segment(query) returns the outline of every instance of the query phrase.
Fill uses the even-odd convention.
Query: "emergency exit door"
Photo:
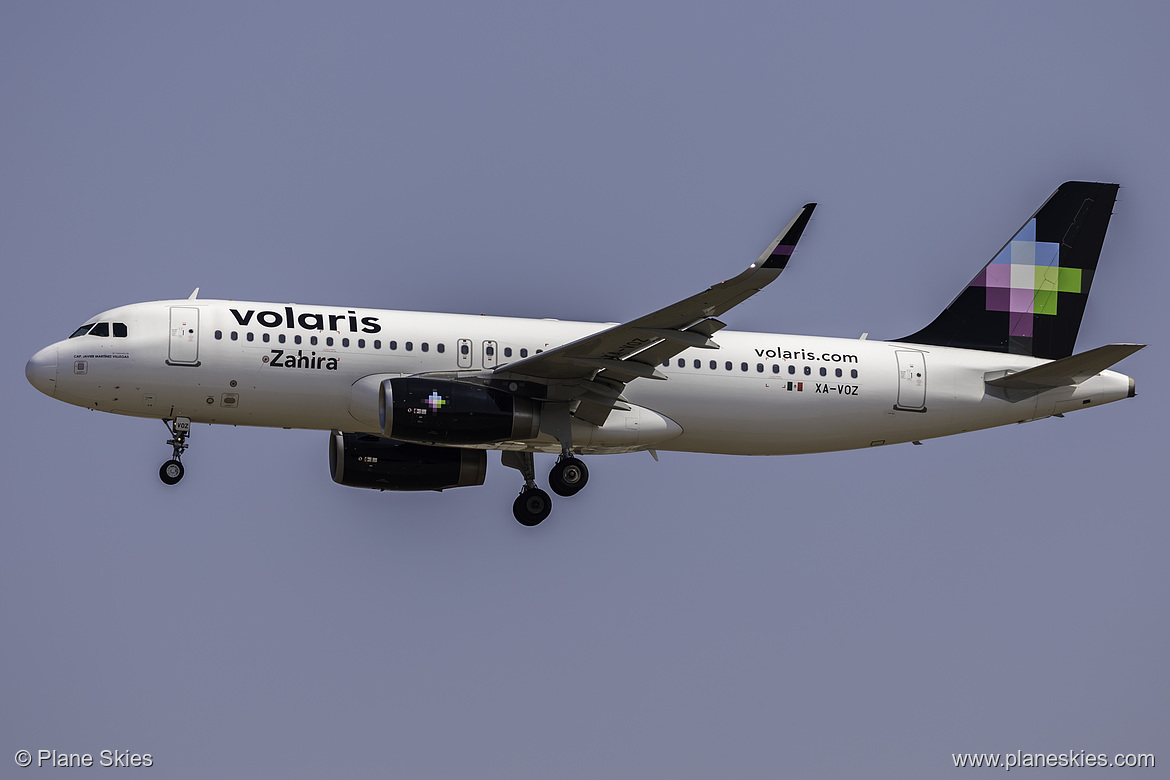
[[[464,369],[471,367],[473,358],[472,351],[472,341],[469,339],[457,339],[457,364],[459,368]]]

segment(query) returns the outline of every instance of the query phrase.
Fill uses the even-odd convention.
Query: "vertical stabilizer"
[[[1021,354],[1057,360],[1072,354],[1119,185],[1068,181],[1053,194],[948,307],[928,327],[897,341]]]

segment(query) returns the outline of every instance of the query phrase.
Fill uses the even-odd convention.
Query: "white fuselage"
[[[205,423],[380,433],[375,388],[382,379],[431,372],[476,374],[602,330],[612,324],[198,299],[133,304],[107,311],[89,321],[125,324],[125,336],[77,336],[45,348],[30,363],[30,380],[42,390],[67,403],[119,414]],[[581,452],[620,452],[649,449],[752,455],[773,455],[852,449],[924,439],[1029,420],[1122,399],[1132,393],[1130,379],[1110,370],[1074,386],[1060,387],[1013,402],[986,391],[985,374],[1022,370],[1048,362],[1025,356],[890,342],[724,331],[715,337],[720,349],[689,349],[659,368],[668,380],[638,379],[623,394],[633,410],[613,413],[602,428],[574,421],[574,449]],[[544,434],[534,439],[485,445],[495,448],[560,452],[558,441]]]

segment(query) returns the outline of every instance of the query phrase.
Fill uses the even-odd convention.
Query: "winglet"
[[[757,261],[757,266],[765,268],[774,268],[784,270],[817,204],[808,202],[797,214],[781,233],[771,243]]]
[[[197,299],[198,294],[201,288],[197,287],[193,291],[188,298],[188,300],[193,300]]]

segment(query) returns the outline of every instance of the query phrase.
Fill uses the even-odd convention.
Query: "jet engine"
[[[329,458],[332,478],[336,483],[348,486],[397,491],[426,490],[440,491],[448,488],[483,485],[488,464],[486,451],[432,446],[391,440],[370,434],[346,433],[334,430],[331,434]]]
[[[539,432],[539,406],[532,401],[498,389],[448,380],[435,380],[419,377],[387,379],[380,384],[378,403],[380,427],[385,437],[406,441],[455,445],[484,444],[510,440],[524,440],[536,437]]]

